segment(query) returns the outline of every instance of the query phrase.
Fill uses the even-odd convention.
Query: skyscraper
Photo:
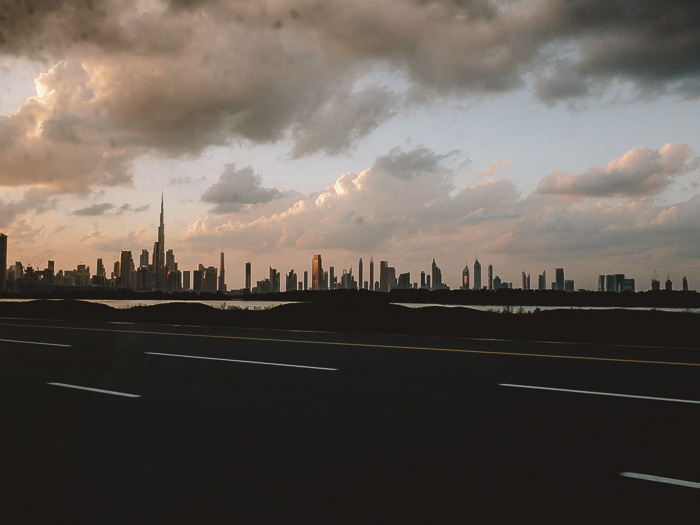
[[[380,261],[380,280],[379,291],[386,292],[390,292],[390,287],[388,270],[389,266],[388,265],[388,261]]]
[[[165,290],[166,286],[165,261],[165,243],[164,239],[165,235],[164,230],[164,206],[163,193],[161,196],[161,201],[160,220],[158,230],[158,239],[156,245],[154,246],[153,263],[153,269],[156,273],[156,290]]]
[[[562,268],[556,268],[555,273],[556,290],[563,291],[565,290],[565,286],[564,269]]]
[[[106,276],[106,270],[104,266],[102,258],[98,258],[97,261],[97,266],[96,275],[99,277],[105,278]]]
[[[129,289],[133,288],[132,277],[133,260],[131,251],[125,250],[121,251],[120,261],[119,265],[120,269],[121,287]]]
[[[475,259],[474,268],[474,289],[476,290],[480,290],[481,288],[481,265],[478,260],[478,259],[479,258]]]
[[[442,279],[441,272],[440,268],[436,264],[435,259],[433,259],[431,267],[431,275],[432,289],[437,290],[442,287]]]
[[[160,242],[156,241],[154,244],[153,257],[153,270],[155,274],[155,286],[156,290],[164,290],[165,286],[164,261],[161,259],[162,253],[160,246]]]
[[[308,271],[306,270],[304,271],[303,286],[303,290],[306,291],[308,290]]]
[[[223,246],[220,255],[220,264],[218,282],[218,291],[223,293],[226,292],[225,278],[224,257]]]
[[[7,267],[7,237],[4,233],[0,233],[0,292],[4,292],[6,289]]]
[[[245,289],[248,293],[249,292],[251,291],[251,286],[252,282],[251,277],[251,263],[252,262],[248,261],[245,266]]]
[[[139,262],[139,267],[147,267],[149,264],[149,254],[147,249],[142,249]]]
[[[312,290],[322,290],[323,288],[324,274],[322,264],[322,258],[320,254],[318,254],[313,256],[312,271]]]
[[[470,275],[468,266],[468,262],[467,262],[462,272],[462,278],[461,289],[464,290],[469,290],[470,286]]]
[[[374,265],[373,258],[371,255],[370,259],[369,274],[369,289],[373,291],[374,291]]]
[[[489,291],[494,289],[493,274],[493,267],[490,263],[488,266],[487,274],[488,282],[488,287]]]
[[[360,289],[362,288],[363,284],[363,263],[362,258],[359,259],[358,272],[358,284]]]

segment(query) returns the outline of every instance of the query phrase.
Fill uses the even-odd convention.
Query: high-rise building
[[[149,253],[147,249],[142,249],[142,250],[139,261],[139,267],[148,267],[149,263]]]
[[[527,276],[525,272],[526,271],[522,271],[522,290],[528,290],[529,288],[527,281]]]
[[[474,289],[476,290],[480,290],[482,286],[481,283],[481,265],[478,260],[478,259],[479,258],[475,259],[474,268]]]
[[[297,273],[292,268],[287,275],[286,278],[285,291],[290,292],[288,291],[293,291],[297,290]]]
[[[369,289],[373,291],[375,290],[374,273],[374,265],[373,258],[372,255],[370,259],[369,274]]]
[[[190,290],[191,286],[190,275],[190,271],[183,271],[182,274],[183,284],[182,286],[183,290]]]
[[[122,250],[121,253],[119,265],[120,269],[121,287],[129,289],[133,288],[135,283],[132,282],[133,260],[131,251],[126,250]]]
[[[164,202],[163,195],[162,193],[161,201],[160,220],[158,230],[159,256],[159,260],[161,261],[161,265],[165,263],[165,243],[164,236],[165,238],[164,227]]]
[[[276,292],[280,292],[281,277],[280,274],[275,268],[269,267],[269,291],[274,293]]]
[[[628,292],[635,293],[636,290],[635,281],[633,278],[624,278],[621,284],[621,292]]]
[[[249,260],[245,265],[245,290],[248,292],[252,291],[251,290],[252,281],[251,276],[251,263]]]
[[[437,290],[442,288],[442,276],[440,268],[436,264],[434,258],[431,265],[431,272],[432,280],[431,278],[432,285],[432,289]]]
[[[682,290],[685,292],[689,291],[688,281],[686,276],[684,276],[682,280]]]
[[[651,281],[651,290],[654,291],[660,291],[660,281],[657,279],[653,278]]]
[[[359,285],[360,289],[362,287],[363,283],[363,263],[362,258],[359,259],[358,270],[358,277],[357,281]]]
[[[304,271],[303,286],[303,290],[306,291],[308,290],[308,271],[306,270]]]
[[[399,275],[398,282],[398,288],[401,289],[409,289],[411,288],[410,277],[410,273],[404,273]]]
[[[605,290],[605,275],[599,275],[598,278],[598,292],[604,292]]]
[[[488,287],[489,291],[494,289],[493,276],[493,267],[490,263],[488,266],[487,273],[488,283]]]
[[[8,239],[6,235],[0,232],[0,292],[6,291],[7,283],[6,285],[7,275],[7,261]]]
[[[312,290],[323,290],[324,278],[324,273],[322,265],[322,258],[320,254],[313,256],[312,271]]]
[[[673,290],[671,278],[669,277],[668,276],[665,282],[665,290],[667,291],[671,291]]]
[[[218,282],[218,291],[223,293],[226,292],[225,277],[224,256],[223,247],[220,256],[220,264]]]
[[[217,268],[213,266],[209,266],[204,269],[203,274],[203,280],[202,287],[203,291],[209,292],[213,293],[217,291],[217,287],[218,283],[217,278]]]
[[[166,251],[165,258],[165,268],[166,272],[169,271],[175,271],[176,267],[175,259],[173,250],[171,249]]]
[[[105,278],[106,276],[106,270],[104,266],[102,258],[98,258],[96,267],[97,265],[96,275],[101,278]]]
[[[469,271],[468,262],[467,262],[462,272],[462,278],[461,287],[459,287],[463,290],[469,290],[470,288],[470,275]]]
[[[388,265],[388,261],[380,261],[380,278],[379,291],[386,292],[390,291],[390,287],[388,270],[389,266]]]
[[[565,286],[564,269],[562,268],[556,268],[555,273],[556,290],[560,291],[564,291],[565,290]]]
[[[204,271],[202,269],[198,269],[193,271],[192,291],[199,292],[203,290]]]
[[[545,290],[547,289],[547,285],[546,270],[539,275],[538,280],[538,290]]]
[[[337,288],[337,276],[335,275],[334,266],[330,266],[329,271],[329,289],[333,290]]]

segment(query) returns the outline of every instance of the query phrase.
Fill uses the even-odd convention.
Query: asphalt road
[[[573,523],[697,523],[700,516],[700,351],[694,350],[214,328],[0,319],[0,513],[5,523],[249,523],[253,522],[394,523]]]

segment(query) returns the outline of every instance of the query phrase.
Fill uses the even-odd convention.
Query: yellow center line
[[[200,334],[130,330],[98,328],[51,326],[52,325],[35,325],[4,323],[0,323],[1,326],[28,327],[67,330],[149,335],[194,337],[199,338],[256,341],[340,346],[349,347],[412,350],[448,352],[474,354],[564,359],[610,362],[684,366],[700,367],[700,363],[628,359],[595,357],[529,353],[447,348],[374,344],[293,339],[269,338],[225,335]]]

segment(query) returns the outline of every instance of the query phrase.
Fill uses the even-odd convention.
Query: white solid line
[[[700,404],[700,401],[694,400],[690,400],[669,398],[657,397],[634,395],[614,393],[589,391],[557,388],[514,384],[499,384],[499,386],[528,389],[554,391],[595,395],[617,397],[640,399],[661,401],[694,404]]]
[[[131,398],[138,398],[142,396],[134,394],[113,391],[81,386],[55,382],[51,382],[47,385],[50,385],[62,387],[82,390],[113,395]]]
[[[699,489],[700,489],[700,483],[663,477],[644,474],[629,472],[621,472],[620,476],[637,479],[656,482],[676,485]]]
[[[21,343],[25,344],[44,345],[48,346],[67,347],[71,347],[72,345],[54,343],[39,342],[27,341],[15,340],[5,339],[0,339],[0,342]]]
[[[196,359],[220,361],[243,363],[285,367],[289,367],[311,369],[319,370],[336,371],[339,369],[335,368],[331,368],[311,366],[279,363],[265,362],[242,360],[210,357],[175,354],[152,352],[145,352],[145,354],[162,356],[177,357]]]

